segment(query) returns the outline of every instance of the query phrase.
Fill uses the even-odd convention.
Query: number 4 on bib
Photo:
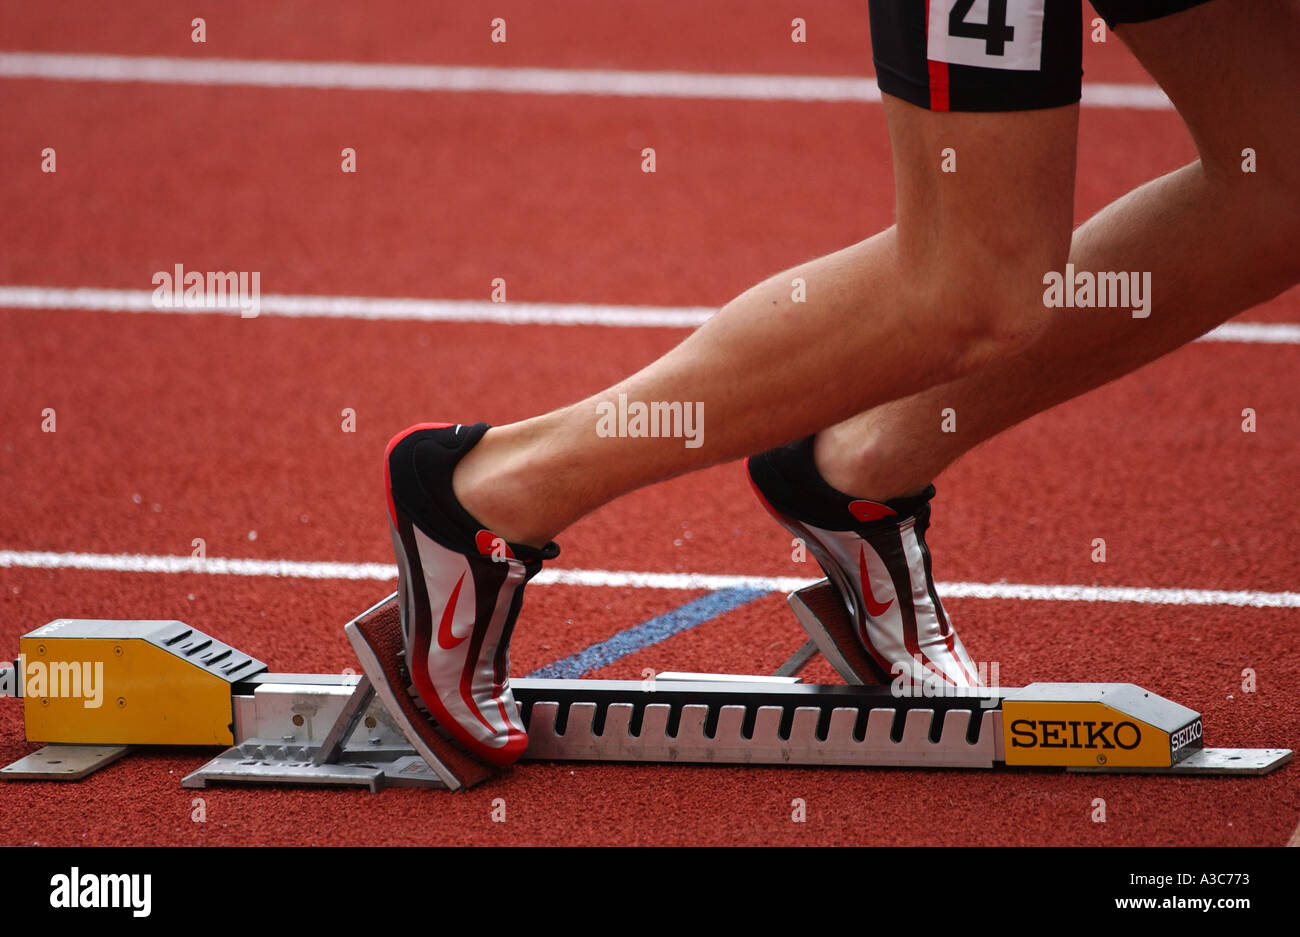
[[[927,57],[930,61],[1006,70],[1039,71],[1041,67],[1043,23],[1045,0],[929,0]]]

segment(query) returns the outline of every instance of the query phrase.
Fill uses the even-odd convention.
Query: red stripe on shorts
[[[935,111],[949,112],[949,80],[947,63],[927,59],[930,97],[930,110]],[[930,10],[930,3],[926,0],[925,17],[925,25],[927,40],[927,53],[928,45]]]
[[[949,79],[947,63],[928,60],[930,97],[930,110],[935,111],[949,112]]]

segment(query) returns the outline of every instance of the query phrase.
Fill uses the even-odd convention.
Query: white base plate
[[[1139,768],[1135,767],[1071,767],[1066,770],[1072,773],[1112,773],[1178,775],[1261,775],[1269,773],[1291,761],[1294,753],[1288,749],[1205,748],[1200,750],[1170,767]]]
[[[129,746],[67,744],[61,743],[52,743],[0,769],[0,778],[7,780],[80,780],[124,756],[130,750]]]

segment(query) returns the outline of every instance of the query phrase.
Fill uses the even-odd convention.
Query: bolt
[[[120,708],[124,708],[126,705],[126,699],[120,696],[117,700],[117,706]]]

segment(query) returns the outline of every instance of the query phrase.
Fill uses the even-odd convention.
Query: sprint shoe
[[[474,519],[453,495],[452,474],[457,464],[490,427],[485,422],[472,425],[428,423],[409,427],[388,443],[385,468],[392,536],[399,569],[398,599],[407,667],[418,695],[436,722],[473,754],[494,765],[508,765],[523,755],[528,739],[509,685],[509,642],[522,602],[523,587],[560,548],[552,542],[542,549],[506,542]]]
[[[946,616],[934,587],[930,555],[923,536],[928,526],[933,485],[919,495],[882,502],[851,498],[830,486],[815,468],[812,436],[799,441],[746,459],[751,485],[769,513],[807,546],[845,602],[859,640],[881,672],[877,676],[885,683],[907,673],[913,681],[936,681],[959,687],[981,686],[976,668]]]

